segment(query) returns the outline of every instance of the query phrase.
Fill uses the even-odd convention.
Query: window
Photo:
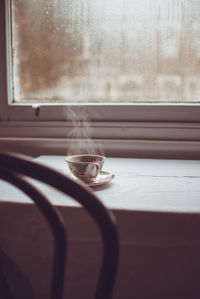
[[[7,127],[9,120],[19,127],[19,122],[25,122],[29,128],[25,136],[37,137],[66,138],[74,124],[72,117],[75,113],[77,118],[92,127],[92,138],[104,140],[119,140],[119,150],[123,151],[123,144],[138,140],[151,142],[166,141],[198,142],[199,138],[200,98],[200,72],[199,68],[200,56],[199,34],[200,30],[200,2],[195,0],[110,0],[106,1],[84,0],[40,0],[36,1],[14,0],[7,1],[1,0],[1,18],[0,49],[2,61],[0,68],[1,88],[0,118]],[[7,130],[12,137],[13,131]]]
[[[200,75],[199,71],[200,49],[199,37],[200,31],[200,5],[197,1],[163,0],[152,1],[148,0],[88,0],[84,1],[76,0],[68,0],[56,1],[52,0],[34,1],[24,1],[12,0],[11,12],[12,40],[13,82],[13,102],[20,102],[124,102],[137,102],[194,103],[200,101]]]

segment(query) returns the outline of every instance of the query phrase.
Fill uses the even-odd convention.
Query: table
[[[200,286],[199,281],[200,267],[199,252],[200,240],[199,236],[200,224],[200,161],[118,158],[107,158],[103,169],[115,174],[113,181],[106,185],[93,190],[100,199],[115,215],[117,219],[120,237],[120,264],[113,299],[140,298],[200,298]],[[37,293],[37,299],[48,298],[48,291],[50,275],[50,262],[52,255],[51,243],[52,239],[44,221],[33,204],[23,194],[7,184],[0,182],[0,218],[1,228],[0,239],[3,247],[20,265],[30,278]],[[49,195],[51,200],[60,210],[65,220],[70,241],[69,250],[69,260],[66,279],[65,294],[74,299],[83,298],[93,298],[101,253],[101,249],[99,232],[82,207],[71,199],[38,182],[33,182]],[[40,156],[35,160],[58,170],[63,173],[70,172],[63,156]]]

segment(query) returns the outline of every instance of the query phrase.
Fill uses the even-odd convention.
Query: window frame
[[[170,142],[173,150],[181,152],[181,145],[177,146],[177,142],[185,142],[184,144],[192,143],[192,147],[191,154],[200,150],[200,105],[183,103],[178,104],[156,103],[94,103],[58,103],[54,104],[32,103],[12,103],[12,96],[11,51],[10,38],[11,34],[10,23],[10,0],[0,0],[0,25],[1,29],[0,34],[0,138],[27,138],[28,134],[33,138],[49,138],[56,139],[60,138],[65,140],[73,126],[73,122],[68,117],[68,111],[75,109],[86,111],[88,118],[87,120],[93,130],[92,138],[105,141],[109,153],[112,153],[116,146],[114,141],[118,142],[121,155],[125,156],[128,148],[131,153],[130,141],[137,143],[137,152],[144,151],[144,146],[152,141],[149,151],[154,152],[159,156],[159,149],[164,141],[168,146]]]

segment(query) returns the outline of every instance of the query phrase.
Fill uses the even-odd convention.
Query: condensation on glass
[[[45,102],[200,102],[200,0],[59,0],[12,0],[11,10],[12,14],[13,97],[15,102],[32,102],[36,101]]]

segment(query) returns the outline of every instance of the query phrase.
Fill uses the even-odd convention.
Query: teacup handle
[[[94,178],[98,175],[100,168],[99,164],[97,163],[91,163],[93,164],[89,164],[87,167],[87,169],[91,172],[90,177],[90,178]]]
[[[96,175],[98,175],[100,168],[99,164],[97,163],[95,163],[96,168],[97,172],[96,170]]]
[[[94,163],[94,164],[96,167],[96,171],[95,178],[98,174],[100,169],[100,167],[98,163]]]

